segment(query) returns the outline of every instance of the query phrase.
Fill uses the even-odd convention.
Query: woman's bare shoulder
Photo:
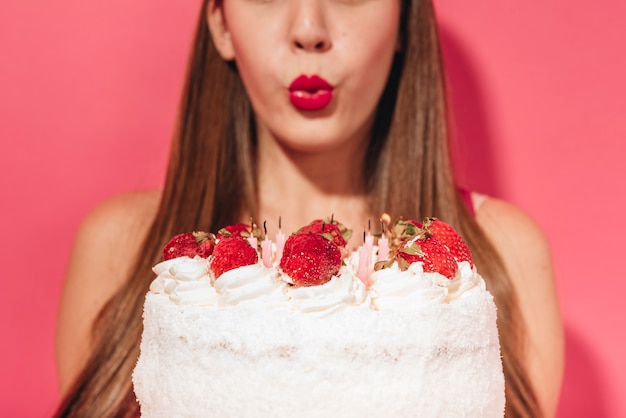
[[[76,235],[70,262],[70,269],[78,265],[99,266],[108,265],[112,268],[129,268],[132,263],[132,256],[141,244],[156,214],[160,197],[160,192],[156,190],[126,192],[115,196],[106,200],[93,209],[82,222]]]
[[[138,250],[145,237],[158,208],[160,193],[157,189],[124,193],[108,199],[100,204],[89,213],[82,222],[76,234],[67,270],[58,312],[56,340],[57,366],[60,389],[63,394],[86,360],[91,345],[91,326],[98,313],[105,303],[122,285],[127,278]]]
[[[160,191],[155,189],[148,190],[130,191],[116,195],[105,200],[98,205],[86,216],[81,225],[81,228],[87,227],[90,228],[94,227],[97,229],[101,223],[107,223],[109,226],[119,224],[127,226],[139,223],[143,220],[146,220],[146,215],[155,215],[158,207],[160,196]]]
[[[515,206],[499,199],[489,198],[484,201],[476,215],[477,220],[501,255],[517,293],[523,317],[527,325],[528,337],[526,349],[526,360],[530,376],[546,416],[553,416],[557,406],[564,364],[564,342],[563,327],[559,308],[549,241],[540,226],[527,214]]]
[[[523,250],[525,255],[539,257],[550,257],[550,248],[546,237],[539,225],[526,213],[512,204],[500,199],[490,197],[484,199],[477,211],[476,218],[481,227],[489,234],[492,239],[497,239],[500,244],[507,244],[498,249],[505,252],[512,252],[509,250],[515,250],[512,255],[517,254],[519,250]]]

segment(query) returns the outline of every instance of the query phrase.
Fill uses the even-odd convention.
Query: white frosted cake
[[[338,270],[324,283],[303,285],[285,262],[257,256],[257,262],[215,274],[213,264],[219,264],[218,241],[212,256],[174,257],[155,266],[156,277],[146,297],[141,353],[133,375],[134,389],[144,417],[463,417],[502,417],[504,413],[504,383],[493,299],[470,261],[455,261],[453,274],[447,276],[431,271],[428,261],[407,263],[399,259],[396,248],[373,269],[380,248],[371,245],[344,258]],[[401,242],[401,250],[415,243]],[[275,259],[277,247],[273,244],[271,254]],[[287,258],[288,239],[283,259]],[[363,274],[364,262],[369,270]]]

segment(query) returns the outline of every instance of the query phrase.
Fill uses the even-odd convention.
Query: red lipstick
[[[308,76],[304,75],[300,75],[289,85],[289,98],[292,105],[297,109],[301,111],[312,111],[324,109],[332,101],[333,95],[333,86],[322,78],[316,75]]]

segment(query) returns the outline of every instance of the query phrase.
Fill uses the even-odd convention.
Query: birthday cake
[[[133,374],[134,389],[143,417],[388,417],[502,417],[504,413],[504,382],[493,299],[473,264],[468,248],[450,226],[430,217],[423,223],[405,220],[389,226],[374,245],[374,237],[367,233],[362,248],[351,253],[346,250],[345,229],[335,221],[316,221],[284,240],[280,233],[273,242],[243,224],[222,229],[216,236],[204,233],[182,234],[174,238],[164,250],[164,261],[153,267],[157,276],[145,298],[144,326],[138,362]]]

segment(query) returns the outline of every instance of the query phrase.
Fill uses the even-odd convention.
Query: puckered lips
[[[321,110],[328,106],[332,100],[333,96],[333,86],[322,78],[316,75],[306,76],[308,75],[301,75],[292,81],[289,87],[289,98],[291,103],[297,110],[304,111],[314,111]]]

